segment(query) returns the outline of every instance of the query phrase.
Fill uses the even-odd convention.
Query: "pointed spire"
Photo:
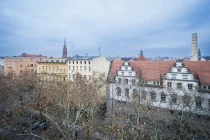
[[[66,46],[66,40],[64,36],[64,46]]]
[[[140,55],[141,56],[143,56],[143,50],[141,48]]]

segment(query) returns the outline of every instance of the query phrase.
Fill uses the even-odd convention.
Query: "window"
[[[20,73],[22,73],[22,69],[21,68]]]
[[[117,87],[117,96],[121,96],[121,88],[119,87]]]
[[[172,105],[173,104],[177,104],[177,99],[176,95],[172,95],[171,100]]]
[[[84,71],[88,70],[87,69],[85,65],[84,67]]]
[[[76,64],[78,64],[78,61],[76,61]]]
[[[196,108],[202,108],[202,101],[201,97],[196,97],[195,100],[196,104]]]
[[[182,83],[177,83],[177,88],[181,89],[182,87]]]
[[[166,94],[165,93],[161,93],[161,102],[166,102]]]
[[[74,60],[73,63],[74,65]]]
[[[135,79],[132,79],[132,84],[135,84]]]
[[[210,90],[210,86],[208,86],[208,90]]]
[[[179,72],[181,72],[181,69],[179,68],[176,70]]]
[[[69,74],[69,80],[71,78],[71,74]]]
[[[129,72],[129,76],[132,76],[132,72]]]
[[[84,61],[84,64],[86,64],[86,61]]]
[[[23,61],[22,57],[20,60],[21,61]]]
[[[91,63],[89,60],[89,65]]]
[[[176,79],[176,74],[172,74],[172,79]]]
[[[22,63],[21,65],[20,63],[20,67],[23,67]]]
[[[128,67],[125,67],[125,70],[128,70]]]
[[[192,90],[193,85],[192,84],[188,84],[188,89],[191,90]]]
[[[91,66],[89,66],[89,71],[91,71]]]
[[[82,61],[80,61],[80,64],[82,64]]]
[[[82,71],[82,66],[80,66],[80,71]]]
[[[128,79],[125,79],[124,83],[127,84],[128,84]]]
[[[71,61],[69,61],[69,64],[71,64]]]
[[[156,85],[156,83],[157,82],[153,81],[153,85]]]
[[[138,96],[138,91],[135,89],[133,89],[133,98],[137,98]]]
[[[65,81],[65,77],[63,77],[63,81]]]
[[[188,75],[182,75],[184,80],[187,80],[188,78],[187,79]]]
[[[73,72],[74,70],[74,65],[73,67]]]
[[[124,76],[124,72],[121,72],[121,75]]]
[[[206,87],[207,86],[203,85],[203,89],[206,89]]]
[[[121,80],[123,79],[119,78],[118,79],[118,83],[121,84]]]
[[[69,66],[69,70],[71,70],[71,66]]]
[[[142,99],[145,100],[146,100],[146,91],[143,90],[141,96],[142,94]]]
[[[78,71],[78,66],[76,66],[76,71]]]
[[[127,87],[125,90],[125,95],[128,99],[129,97],[129,89]]]
[[[153,90],[151,93],[151,100],[154,101],[156,100],[156,94]]]
[[[167,87],[171,88],[172,87],[172,83],[171,82],[167,82]]]

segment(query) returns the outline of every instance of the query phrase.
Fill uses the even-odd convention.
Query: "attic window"
[[[128,67],[125,67],[125,70],[128,70]]]

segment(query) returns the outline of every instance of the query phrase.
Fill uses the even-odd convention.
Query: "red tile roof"
[[[193,74],[197,76],[202,84],[206,84],[210,85],[210,61],[184,61],[184,63],[190,70]]]
[[[176,61],[130,61],[130,64],[138,74],[139,75],[145,80],[152,81],[160,81],[162,76],[172,67],[175,62]],[[194,74],[199,78],[201,83],[204,84],[210,84],[210,61],[184,61],[184,63],[190,70]],[[121,65],[122,65],[124,61],[122,60],[114,60],[112,63],[109,75],[109,78],[113,77],[119,69]]]

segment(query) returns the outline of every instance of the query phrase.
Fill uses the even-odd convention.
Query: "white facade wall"
[[[0,58],[0,66],[4,66],[4,58]]]
[[[137,84],[139,80],[138,77],[134,76],[136,73],[130,66],[125,65],[125,61],[124,64],[117,73],[115,77],[115,83],[110,83],[109,86],[109,95],[110,99],[112,99],[125,102],[131,102],[134,98],[133,94],[133,90],[135,89],[137,90],[139,95],[140,95],[141,101],[140,99],[141,104],[149,104],[153,106],[175,110],[189,110],[189,107],[186,107],[183,103],[183,96],[188,96],[192,99],[190,99],[190,105],[191,109],[194,113],[205,114],[209,114],[210,116],[210,91],[205,93],[200,93],[197,91],[198,83],[195,78],[193,74],[186,68],[184,67],[178,62],[176,66],[179,68],[182,67],[180,72],[178,72],[176,67],[171,68],[169,72],[167,73],[166,74],[165,78],[163,81],[163,87],[156,87],[140,86]],[[202,99],[202,109],[196,107],[196,103],[195,98],[197,97],[201,97]],[[171,75],[172,71],[178,75],[176,79],[172,79]],[[156,100],[152,100],[151,92],[155,93],[156,97]],[[166,95],[165,101],[164,103],[161,99],[161,95]],[[182,88],[180,89],[177,87],[178,83],[182,83]],[[125,88],[129,90],[129,96],[126,96]],[[153,81],[147,81],[147,84],[154,85]],[[172,98],[175,96],[176,98],[176,103],[172,102]],[[117,88],[121,88],[121,94],[118,94]],[[188,89],[188,84],[192,84],[192,89]],[[142,98],[143,93],[146,93],[146,99]],[[134,75],[130,76],[127,74],[131,71]],[[185,74],[187,78],[183,79],[182,75],[183,73]],[[125,79],[128,79],[129,82],[126,84],[124,82]],[[132,83],[132,79],[135,79],[136,83],[134,84]],[[171,82],[171,87],[168,87],[168,82]],[[119,83],[119,78],[121,78],[121,83]],[[128,66],[127,70],[124,68]]]
[[[95,72],[101,73],[105,73],[105,77],[109,76],[108,75],[108,74],[110,67],[110,62],[106,57],[102,56],[101,56],[99,57],[98,57],[94,59],[93,58],[92,65],[92,71]]]
[[[72,59],[68,60],[68,78],[69,80],[73,80],[73,75],[75,76],[76,73],[78,73],[82,75],[87,77],[87,79],[91,79],[91,76],[92,78],[94,72],[105,73],[106,77],[107,77],[109,71],[110,65],[110,61],[106,59],[106,57],[101,56],[93,59],[74,59],[76,60]]]

